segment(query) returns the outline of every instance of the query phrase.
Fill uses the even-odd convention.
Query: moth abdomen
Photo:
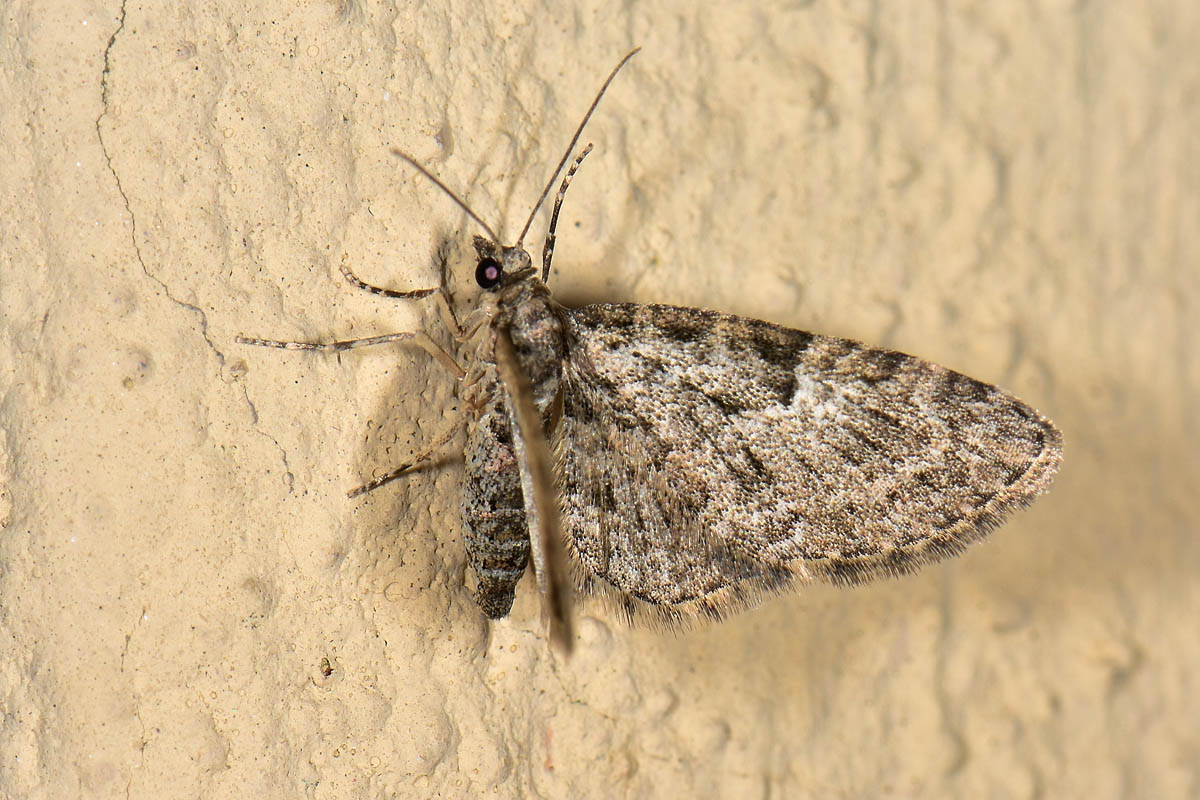
[[[525,570],[530,548],[519,470],[516,463],[509,420],[493,401],[484,406],[487,410],[469,425],[465,452],[467,480],[463,498],[463,517],[466,528],[464,542],[470,564],[477,577],[476,601],[486,616],[493,619],[507,616],[513,603],[515,588]]]
[[[477,579],[475,594],[477,604],[488,618],[497,619],[507,616],[513,604],[516,586],[525,571],[529,550],[529,538],[500,540],[483,535],[477,547],[467,546],[470,562]],[[512,529],[513,524],[518,522],[524,530],[524,517],[521,511],[520,519],[497,517],[499,530]]]

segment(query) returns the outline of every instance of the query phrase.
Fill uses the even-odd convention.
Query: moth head
[[[475,236],[474,247],[477,253],[477,264],[475,274],[475,279],[478,285],[485,290],[493,292],[522,279],[533,273],[530,255],[520,246],[504,247],[482,236]]]

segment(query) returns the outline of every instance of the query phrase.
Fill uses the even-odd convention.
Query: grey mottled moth
[[[329,352],[404,340],[423,346],[459,378],[467,419],[464,513],[468,557],[477,580],[476,602],[491,619],[508,615],[519,578],[531,559],[548,612],[552,640],[570,647],[570,591],[605,596],[628,618],[647,612],[668,624],[715,617],[752,605],[765,595],[816,579],[847,585],[902,573],[960,552],[1047,489],[1061,461],[1062,436],[1051,422],[1017,398],[990,385],[906,354],[711,311],[660,305],[598,304],[571,310],[555,302],[547,287],[560,205],[589,144],[566,172],[555,201],[539,274],[521,242],[609,84],[636,49],[612,71],[589,109],[514,246],[507,246],[465,203],[410,156],[394,151],[436,184],[489,235],[475,238],[476,282],[485,293],[480,306],[460,326],[442,292],[444,315],[461,351],[452,355],[424,333],[401,333],[333,343],[287,342],[239,337],[240,343]],[[360,495],[427,463],[428,453],[353,492]],[[344,269],[350,283],[383,296],[414,298],[439,290],[394,291],[371,286]]]

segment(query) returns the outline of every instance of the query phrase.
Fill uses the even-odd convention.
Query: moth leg
[[[466,407],[471,413],[477,415],[481,412],[489,400],[485,397],[480,397],[477,390],[486,373],[485,365],[480,362],[474,362],[465,377],[460,380],[460,396]]]
[[[455,335],[455,339],[460,343],[473,337],[478,330],[490,320],[487,310],[483,308],[476,308],[467,317],[462,326]]]
[[[357,276],[344,263],[339,267],[345,279],[355,287],[380,296],[397,299],[417,299],[433,295],[437,295],[439,312],[445,325],[457,342],[462,342],[470,338],[487,319],[481,308],[473,312],[467,319],[465,324],[459,322],[445,290],[441,288],[428,288],[399,291],[376,286],[364,281]]]
[[[440,288],[426,288],[410,290],[396,290],[380,287],[367,283],[356,276],[343,261],[340,270],[344,278],[355,287],[380,296],[396,299],[417,299],[441,292]]]
[[[459,322],[453,308],[445,291],[439,291],[437,296],[439,301],[438,308],[444,324],[450,332],[455,341],[460,343],[465,340],[464,331],[462,326]]]
[[[334,353],[361,347],[398,342],[410,342],[422,348],[458,379],[462,379],[467,373],[451,355],[423,331],[394,333],[358,339],[322,342],[285,341],[254,338],[238,335],[236,339],[237,343],[291,350],[320,351]]]
[[[452,425],[436,439],[434,443],[418,454],[410,461],[395,468],[387,474],[372,480],[346,493],[349,498],[354,498],[379,488],[405,475],[422,469],[433,461],[433,456],[445,446],[455,435],[459,430],[459,425]]]
[[[548,231],[543,250],[543,263],[542,280],[544,284],[548,280],[556,236],[556,228],[562,203],[570,183],[583,160],[593,150],[593,146],[590,142],[578,155],[565,175],[555,199]]]
[[[460,344],[473,337],[480,328],[490,320],[486,308],[476,308],[468,315],[464,321],[460,324],[445,292],[438,291],[439,309],[442,315],[443,322],[456,342]]]

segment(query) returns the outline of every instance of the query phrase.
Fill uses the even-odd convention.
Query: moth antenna
[[[543,249],[543,259],[542,282],[547,283],[549,275],[556,237],[556,228],[562,203],[571,181],[583,160],[593,150],[593,146],[590,142],[579,154],[567,172],[556,196],[547,235]]]
[[[481,219],[472,209],[439,179],[411,156],[397,148],[392,148],[390,153],[401,158],[417,170],[439,188],[459,206],[469,217],[482,227],[489,236],[492,242],[499,244],[499,238],[488,224]]]
[[[543,602],[543,612],[549,624],[550,641],[566,656],[570,656],[574,639],[568,564],[565,550],[561,517],[561,502],[554,478],[553,459],[534,400],[529,378],[521,369],[509,328],[499,327],[496,338],[496,365],[503,387],[502,391],[512,423],[511,429],[514,454],[517,459],[530,542],[530,556]]]
[[[570,157],[584,129],[609,86],[621,69],[642,48],[638,47],[627,53],[611,72],[606,79],[576,130],[570,142],[552,175],[547,183],[522,230],[515,246],[521,248],[525,237],[538,211],[550,192],[564,166]]]

